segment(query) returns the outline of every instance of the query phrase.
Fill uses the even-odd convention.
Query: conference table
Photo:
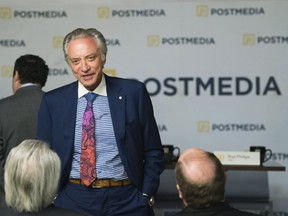
[[[263,165],[223,165],[226,171],[232,170],[245,171],[245,170],[248,171],[286,171],[286,167],[282,165],[277,162],[271,160],[271,161],[264,162]],[[176,162],[172,162],[170,163],[166,163],[165,165],[165,169],[174,169],[175,167]]]

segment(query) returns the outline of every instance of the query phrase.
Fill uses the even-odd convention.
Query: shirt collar
[[[26,84],[22,84],[20,87],[20,88],[30,86],[41,86],[39,84],[31,83],[24,83]]]
[[[97,87],[93,92],[96,94],[104,96],[107,96],[106,84],[105,77],[106,76],[102,75],[101,81]],[[78,81],[78,99],[83,96],[89,92],[83,85],[82,83]]]

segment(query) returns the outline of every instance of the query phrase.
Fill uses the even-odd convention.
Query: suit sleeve
[[[47,104],[46,95],[44,94],[42,98],[42,99],[38,113],[38,117],[37,134],[37,139],[47,142],[50,146],[52,141],[51,134],[51,120],[49,110]]]
[[[149,95],[144,84],[140,92],[139,101],[139,115],[143,130],[144,157],[144,169],[143,184],[142,182],[143,188],[143,193],[153,196],[155,196],[157,192],[159,185],[160,179],[160,175],[164,169],[163,156],[163,150],[161,141],[160,136],[154,114],[152,103]]]

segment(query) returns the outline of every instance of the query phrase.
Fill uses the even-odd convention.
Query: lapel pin
[[[119,96],[120,101],[122,98],[122,96]]]

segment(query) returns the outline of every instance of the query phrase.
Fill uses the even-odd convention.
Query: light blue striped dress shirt
[[[97,179],[109,179],[120,180],[128,178],[123,166],[121,160],[115,138],[108,101],[106,89],[105,79],[103,75],[100,85],[96,88],[94,92],[97,96],[93,103],[93,111],[95,116],[96,124],[95,132],[96,142],[96,173]],[[72,164],[72,169],[70,174],[70,178],[80,179],[80,157],[81,153],[82,131],[82,121],[83,116],[87,103],[87,102],[84,96],[88,92],[81,83],[79,83],[78,94],[78,102],[76,120],[75,135],[74,152]]]

